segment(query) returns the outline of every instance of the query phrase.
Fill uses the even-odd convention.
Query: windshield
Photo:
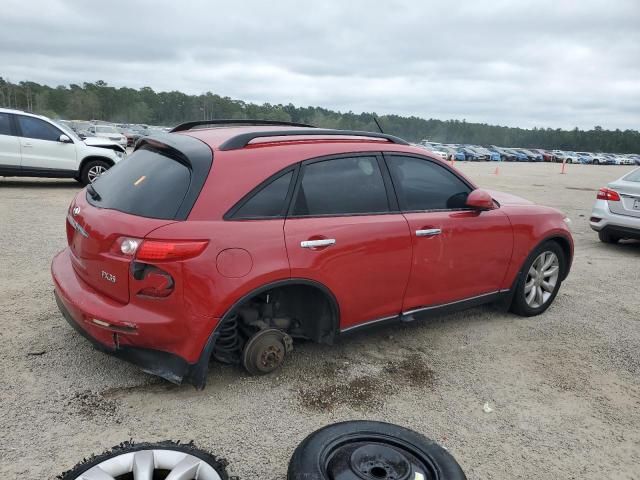
[[[119,134],[118,130],[114,127],[108,126],[96,126],[96,133]]]

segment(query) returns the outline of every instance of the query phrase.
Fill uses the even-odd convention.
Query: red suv
[[[296,338],[328,343],[348,331],[385,322],[412,321],[438,313],[498,301],[519,315],[541,314],[553,301],[571,266],[574,243],[562,213],[507,194],[480,190],[468,178],[444,162],[394,136],[376,133],[321,129],[299,124],[259,121],[187,122],[169,133],[144,138],[137,144],[135,152],[77,195],[69,207],[66,223],[68,246],[53,259],[52,268],[57,304],[67,321],[102,350],[140,365],[144,370],[175,382],[188,381],[202,389],[211,357],[223,362],[240,363],[252,374],[266,373],[280,366]]]

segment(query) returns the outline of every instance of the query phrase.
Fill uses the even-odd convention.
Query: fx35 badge
[[[101,274],[102,279],[104,279],[112,283],[116,283],[116,276],[103,270],[102,269]]]

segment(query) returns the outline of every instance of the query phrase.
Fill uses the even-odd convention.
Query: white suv
[[[0,176],[48,177],[53,178],[73,178],[85,185],[92,182],[109,168],[125,157],[125,149],[117,143],[101,138],[88,138],[83,141],[70,129],[45,117],[16,110],[0,108]]]
[[[121,133],[116,127],[112,125],[98,124],[94,124],[89,126],[88,131],[88,135],[96,137],[105,138],[115,142],[126,148],[127,144],[127,140],[126,136]]]

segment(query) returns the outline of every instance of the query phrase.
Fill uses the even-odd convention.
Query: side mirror
[[[58,139],[59,142],[64,143],[73,143],[73,142],[70,137],[65,134],[61,134],[59,138]]]
[[[496,208],[495,203],[491,196],[486,190],[476,189],[469,194],[466,201],[466,206],[478,210],[492,210]]]

